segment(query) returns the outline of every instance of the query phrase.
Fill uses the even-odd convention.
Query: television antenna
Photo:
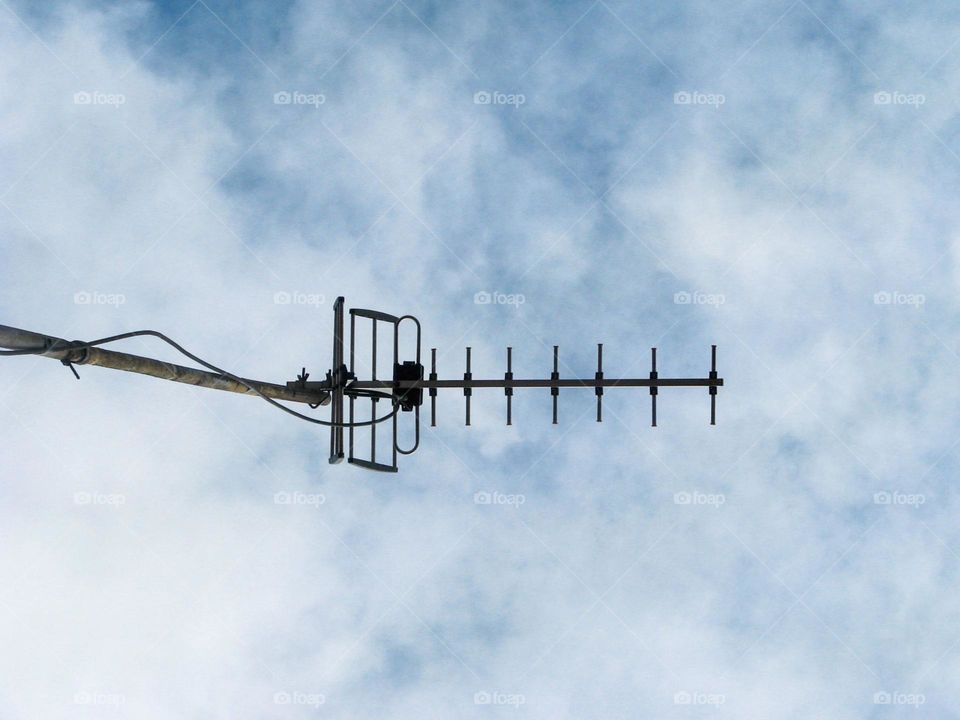
[[[37,355],[59,360],[79,378],[75,365],[91,365],[133,372],[192,385],[256,396],[301,419],[330,428],[329,463],[347,462],[369,470],[397,473],[399,455],[413,454],[420,444],[420,412],[426,390],[429,401],[431,426],[436,426],[436,400],[439,390],[461,390],[465,401],[465,425],[471,425],[471,400],[475,389],[502,389],[506,399],[506,425],[513,425],[512,400],[516,389],[536,388],[549,389],[552,399],[552,423],[558,425],[558,402],[561,389],[591,388],[596,396],[596,420],[601,423],[603,397],[606,389],[634,387],[648,388],[651,401],[651,426],[657,426],[657,399],[660,387],[706,387],[710,398],[710,425],[716,425],[716,392],[724,383],[716,369],[716,344],[711,347],[711,368],[706,378],[671,378],[658,375],[656,347],[651,349],[651,371],[646,378],[607,378],[603,370],[603,344],[597,345],[597,370],[592,378],[562,378],[559,372],[559,348],[553,345],[553,365],[549,378],[515,379],[512,368],[512,347],[506,349],[506,371],[501,379],[476,379],[472,372],[470,347],[466,347],[466,367],[461,379],[439,379],[436,348],[431,349],[430,371],[427,375],[421,359],[421,325],[413,315],[396,316],[376,310],[350,308],[349,346],[345,336],[345,304],[342,296],[335,301],[331,367],[323,380],[310,380],[305,367],[294,381],[278,384],[242,378],[206,362],[161,333],[151,330],[135,331],[88,342],[66,340],[52,336],[0,325],[0,356]],[[138,336],[156,336],[208,370],[202,370],[145,357],[103,349],[99,346]],[[377,378],[378,334],[382,326],[393,337],[388,349],[393,361],[390,378]],[[358,371],[358,324],[370,321],[370,364],[362,363],[367,372]],[[377,461],[377,426],[388,422],[391,433],[388,462]],[[329,421],[306,415],[283,405],[280,401],[304,403],[313,408],[330,406]],[[412,415],[414,441],[411,447],[402,449],[397,438],[401,416]],[[413,326],[416,341],[401,361],[401,328],[405,323]],[[370,420],[358,420],[358,403],[370,402]],[[361,432],[369,432],[368,456],[360,457]],[[380,403],[391,409],[380,415]]]

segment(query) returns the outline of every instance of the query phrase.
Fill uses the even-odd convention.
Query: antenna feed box
[[[424,370],[423,365],[415,361],[404,361],[394,365],[393,381],[398,389],[394,397],[404,412],[408,412],[423,404],[423,387],[403,387],[402,383],[413,381],[422,381],[424,377]]]

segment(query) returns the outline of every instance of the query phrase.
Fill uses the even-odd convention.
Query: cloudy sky
[[[547,375],[556,343],[564,375],[592,376],[599,341],[609,377],[647,374],[653,345],[662,375],[705,375],[714,342],[724,378],[713,428],[705,389],[662,391],[655,430],[643,391],[608,392],[600,425],[588,390],[562,392],[559,425],[551,426],[547,391],[518,392],[509,428],[500,392],[476,393],[473,427],[463,427],[462,397],[441,397],[437,428],[424,427],[421,448],[392,476],[327,464],[327,434],[257,400],[84,366],[78,383],[60,363],[29,357],[0,362],[0,718],[661,718],[960,717],[958,427],[958,187],[960,183],[960,10],[948,3],[716,2],[226,2],[0,1],[0,322],[78,340],[152,327],[234,373],[277,382],[328,369],[333,299],[422,319],[424,351],[437,346],[441,375],[462,374],[464,346],[472,346],[475,376],[499,377],[510,345],[518,377]],[[179,361],[175,352],[150,339],[130,340],[124,350]],[[511,302],[476,303],[478,292]]]

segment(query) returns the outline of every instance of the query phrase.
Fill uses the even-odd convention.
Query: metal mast
[[[329,392],[314,390],[306,391],[293,389],[285,385],[240,378],[241,382],[220,374],[127,353],[106,350],[98,347],[86,347],[85,343],[65,340],[57,337],[0,325],[0,346],[24,354],[38,355],[59,360],[68,367],[75,365],[91,365],[152,376],[166,380],[224,391],[250,395],[264,395],[273,399],[303,403],[326,405],[330,402]]]

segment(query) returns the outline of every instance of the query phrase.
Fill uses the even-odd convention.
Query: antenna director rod
[[[708,378],[631,378],[617,379],[613,378],[553,379],[516,379],[510,380],[498,379],[444,380],[403,380],[394,382],[377,380],[351,382],[348,387],[360,389],[461,388],[524,388],[581,387],[585,388],[636,387],[722,387],[725,381],[721,378],[712,379]]]
[[[71,347],[71,342],[60,338],[0,325],[0,347],[13,350],[28,350],[34,348],[48,347],[47,351],[35,353],[41,356],[68,362],[77,365],[91,365],[137,373],[186,384],[242,394],[255,395],[247,387],[219,374],[136,355],[93,347],[82,349]],[[329,393],[321,390],[306,390],[294,389],[281,385],[243,378],[245,381],[269,397],[278,400],[327,405],[330,401]]]

